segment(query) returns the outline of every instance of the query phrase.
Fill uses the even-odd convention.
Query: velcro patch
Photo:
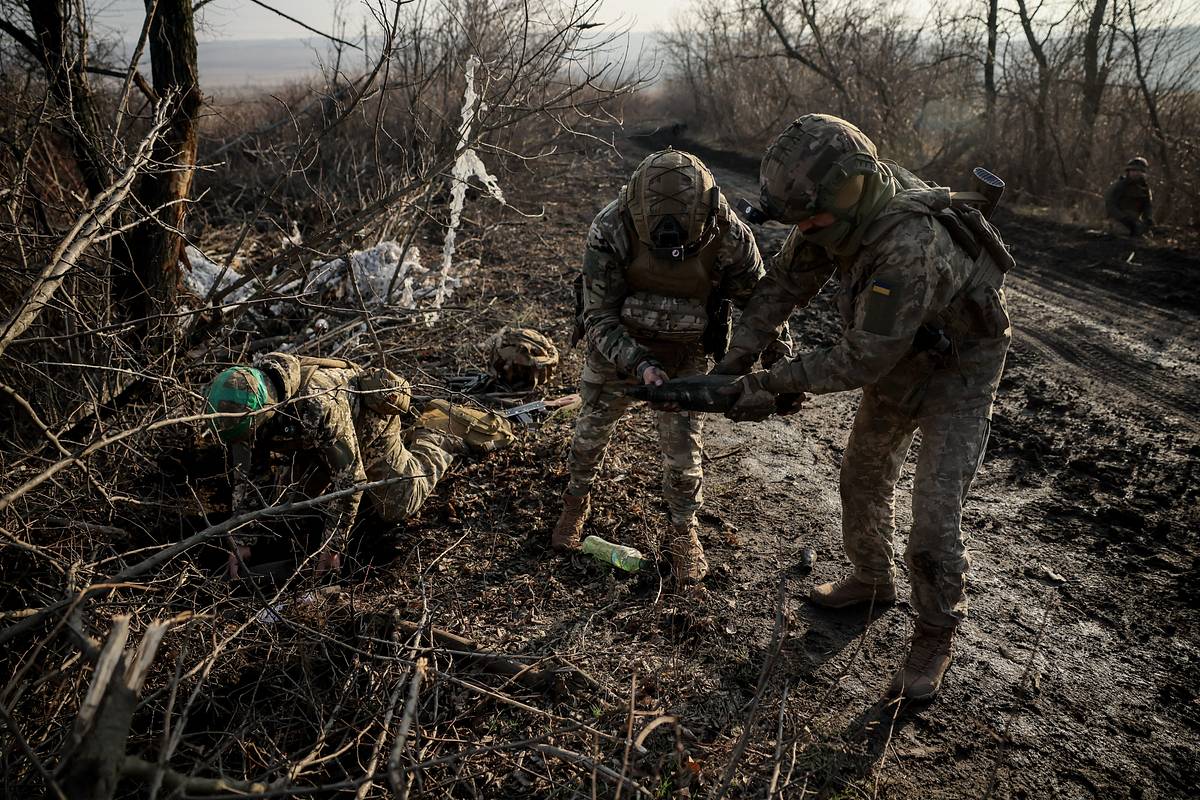
[[[883,336],[892,335],[900,302],[901,286],[894,281],[872,280],[866,293],[864,317],[862,327],[865,332]]]

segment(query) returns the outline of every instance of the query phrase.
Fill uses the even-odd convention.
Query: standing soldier
[[[1106,214],[1115,228],[1130,236],[1138,237],[1151,230],[1154,225],[1153,214],[1153,194],[1147,180],[1148,161],[1144,158],[1136,157],[1128,162],[1125,173],[1110,184],[1104,195]]]
[[[569,459],[570,480],[563,497],[564,508],[552,534],[554,548],[569,551],[579,548],[594,479],[616,423],[632,401],[621,390],[636,383],[660,385],[671,377],[702,373],[706,367],[706,352],[722,354],[728,342],[728,302],[742,308],[765,272],[751,230],[734,216],[708,168],[694,155],[669,149],[651,154],[640,163],[618,197],[598,214],[589,230],[583,262],[581,324],[589,353],[581,377],[583,405],[576,423]],[[663,459],[663,491],[672,525],[664,544],[678,583],[700,582],[708,570],[694,520],[702,501],[702,415],[678,410],[658,411],[659,444]],[[770,350],[775,356],[788,352],[782,340]]]
[[[878,161],[875,145],[856,126],[836,117],[812,114],[797,119],[769,146],[761,166],[762,216],[796,226],[742,315],[728,354],[717,369],[726,374],[746,374],[756,350],[797,306],[805,306],[834,272],[840,279],[839,305],[845,331],[838,343],[782,361],[768,371],[748,372],[734,388],[738,399],[729,416],[739,420],[763,419],[775,410],[777,394],[864,390],[843,459],[840,482],[845,550],[855,570],[842,580],[813,588],[810,601],[827,609],[894,601],[894,489],[916,429],[923,433],[912,495],[913,522],[906,554],[917,621],[908,658],[891,683],[891,694],[926,700],[935,696],[951,660],[953,634],[967,612],[965,577],[969,562],[961,529],[962,505],[984,454],[992,408],[1011,336],[1003,286],[1012,259],[996,232],[977,210],[953,203],[948,189],[928,186],[900,167]]]
[[[428,411],[409,432],[402,429],[402,416],[408,411],[411,397],[410,383],[386,369],[361,370],[350,362],[335,359],[303,358],[284,353],[270,353],[251,366],[235,366],[220,372],[207,391],[209,413],[238,414],[212,418],[212,425],[219,438],[230,446],[230,459],[234,472],[233,512],[237,515],[270,502],[256,487],[257,469],[270,453],[293,454],[292,476],[306,493],[339,492],[368,482],[397,479],[392,483],[372,488],[366,494],[373,511],[386,522],[398,522],[417,512],[462,447],[462,440],[451,432],[454,426],[441,408]],[[339,567],[363,493],[349,491],[324,506],[326,546],[317,560],[318,573]],[[243,528],[230,534],[229,576],[236,578],[251,556],[258,535]]]

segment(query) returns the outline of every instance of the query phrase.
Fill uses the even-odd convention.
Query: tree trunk
[[[149,31],[154,90],[158,97],[171,103],[168,127],[154,148],[153,159],[165,168],[144,175],[137,188],[136,199],[147,212],[155,212],[157,219],[142,221],[125,236],[125,251],[121,256],[127,268],[115,283],[115,294],[130,318],[138,319],[171,309],[175,302],[183,243],[181,236],[197,158],[197,118],[203,100],[198,83],[197,52],[191,0],[159,0]]]
[[[1101,35],[1108,5],[1108,0],[1094,0],[1083,42],[1083,59],[1084,77],[1081,95],[1081,125],[1082,144],[1080,157],[1077,167],[1083,175],[1087,175],[1090,164],[1094,140],[1094,127],[1099,114],[1109,72],[1108,63],[1101,63]]]
[[[996,58],[998,39],[998,10],[999,0],[988,0],[988,12],[986,26],[986,48],[984,68],[985,111],[984,118],[984,155],[989,161],[994,157],[997,125],[996,110],[998,94],[995,76],[996,70]]]
[[[66,115],[55,126],[58,132],[70,145],[85,185],[91,198],[99,195],[112,183],[113,175],[102,155],[100,128],[86,74],[85,47],[70,29],[71,19],[64,0],[28,0],[27,6],[34,33],[35,53],[43,66],[51,95]]]

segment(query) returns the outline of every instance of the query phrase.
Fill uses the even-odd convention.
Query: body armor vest
[[[656,351],[659,344],[693,345],[700,342],[708,322],[707,304],[720,279],[716,266],[725,231],[722,225],[716,235],[694,255],[681,261],[656,258],[636,236],[631,236],[631,259],[624,273],[629,292],[622,307],[621,318],[623,323],[637,341]]]

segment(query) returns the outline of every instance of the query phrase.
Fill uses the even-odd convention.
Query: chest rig
[[[714,209],[710,232],[701,246],[677,259],[660,255],[631,231],[629,260],[624,275],[628,294],[622,306],[621,317],[623,323],[636,340],[656,351],[663,348],[687,349],[700,343],[709,322],[709,304],[720,283],[721,277],[717,267],[720,248],[728,226],[718,212],[720,195],[714,197]]]

